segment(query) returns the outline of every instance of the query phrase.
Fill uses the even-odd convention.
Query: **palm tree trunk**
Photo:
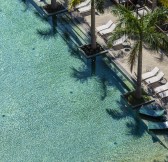
[[[57,5],[57,1],[55,0],[51,0],[51,7],[52,9],[56,9]]]
[[[92,49],[96,49],[96,42],[95,27],[95,6],[94,2],[95,4],[94,0],[91,0],[91,47]]]
[[[139,48],[138,59],[137,74],[137,81],[136,94],[136,98],[139,99],[141,98],[142,92],[141,81],[142,83],[142,36],[141,36],[140,40],[141,38]]]
[[[153,0],[152,3],[152,12],[157,6],[157,0]]]

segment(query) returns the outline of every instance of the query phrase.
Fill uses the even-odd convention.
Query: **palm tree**
[[[168,8],[168,1],[164,0],[160,0],[160,3],[164,6]]]
[[[121,5],[116,6],[118,7],[112,9],[112,13],[120,17],[119,18],[119,19],[116,29],[112,34],[109,40],[109,45],[113,46],[112,45],[113,42],[120,37],[125,34],[126,35],[134,40],[134,46],[133,46],[128,59],[128,63],[130,64],[131,73],[132,71],[137,59],[138,59],[137,64],[137,76],[136,91],[135,95],[137,99],[140,99],[142,94],[141,89],[142,89],[141,85],[142,79],[142,65],[143,61],[142,60],[143,56],[142,49],[144,44],[149,47],[157,51],[160,49],[164,49],[168,50],[168,38],[164,33],[158,32],[156,25],[160,20],[163,20],[167,18],[168,13],[168,9],[164,8],[157,9],[155,10],[151,13],[144,16],[140,19],[139,19],[133,15],[133,12]]]
[[[152,12],[157,6],[157,1],[159,0],[153,0],[152,3]]]
[[[96,9],[99,11],[97,12],[104,13],[104,0],[91,0],[91,47],[93,50],[96,49],[96,41],[95,26],[95,9]],[[79,0],[71,0],[69,4],[69,9],[71,9],[75,7],[77,5],[83,1]]]
[[[51,7],[52,9],[56,9],[57,5],[57,1],[55,0],[51,0]]]

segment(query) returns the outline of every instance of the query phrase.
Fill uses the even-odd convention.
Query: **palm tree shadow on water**
[[[120,108],[116,110],[117,109],[106,109],[107,114],[111,116],[112,118],[116,120],[120,120],[128,118],[129,118],[133,119],[128,122],[126,122],[126,126],[128,129],[126,133],[128,135],[130,135],[134,137],[135,138],[141,138],[143,135],[147,130],[147,126],[143,123],[139,117],[137,117],[137,113],[130,109],[121,96],[120,101],[117,102],[117,108]]]
[[[39,37],[45,39],[56,38],[58,33],[57,28],[57,16],[53,15],[55,16],[47,17],[42,17],[36,12],[34,12],[35,16],[41,20],[42,21],[46,23],[49,23],[51,27],[48,29],[37,29],[37,30],[36,32]]]
[[[101,94],[100,98],[102,101],[106,99],[106,97],[110,97],[111,95],[110,91],[113,91],[118,90],[122,93],[124,93],[126,90],[124,86],[123,87],[124,82],[122,81],[121,77],[118,76],[116,71],[109,68],[107,64],[103,61],[102,56],[98,56],[96,59],[96,62],[95,73],[96,74],[92,75],[92,70],[91,59],[89,59],[85,62],[85,66],[81,67],[78,69],[77,69],[73,67],[71,68],[72,70],[72,77],[76,78],[76,81],[81,81],[82,83],[86,81],[88,81],[89,78],[94,77],[95,77],[97,81],[100,85],[100,91],[102,92],[102,96]]]
[[[29,5],[28,0],[20,0],[20,1],[22,4],[24,8],[23,12],[25,12],[29,9]]]
[[[72,42],[69,41],[70,37],[74,37],[73,38],[79,46],[80,45],[82,44],[81,40],[75,35],[77,35],[76,32],[73,27],[76,25],[69,25],[69,23],[66,19],[64,14],[60,14],[51,16],[46,16],[43,11],[42,12],[40,8],[34,1],[30,0],[19,0],[24,4],[22,5],[27,6],[25,10],[24,10],[25,12],[28,8],[30,3],[31,4],[35,7],[36,11],[34,12],[35,16],[43,22],[48,23],[50,24],[51,28],[49,29],[37,29],[36,33],[42,38],[45,39],[49,39],[57,36],[58,30],[61,31],[62,34],[60,34],[66,42],[69,48],[71,48],[71,46]]]
[[[117,108],[120,108],[118,109],[106,109],[107,114],[111,116],[114,120],[120,120],[128,118],[132,118],[133,119],[128,122],[126,122],[126,126],[128,129],[126,133],[126,135],[133,136],[135,138],[141,138],[146,132],[150,135],[153,142],[154,143],[158,142],[161,145],[166,149],[168,149],[166,145],[161,141],[160,140],[156,135],[156,134],[148,130],[147,125],[142,121],[138,115],[138,111],[134,111],[131,109],[129,107],[122,98],[119,99],[121,100],[117,102]],[[167,139],[164,140],[167,141]]]
[[[157,160],[153,160],[153,162],[168,162],[168,157],[167,155],[163,161]]]

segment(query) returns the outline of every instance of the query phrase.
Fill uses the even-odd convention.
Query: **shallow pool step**
[[[58,31],[65,40],[66,41],[70,43],[72,41],[77,47],[82,45],[83,43],[84,45],[84,41],[80,39],[79,38],[73,31],[70,26],[66,24],[66,25],[63,23],[59,23],[61,22],[57,23],[58,28],[57,29]]]
[[[63,17],[57,21],[62,24],[64,24],[62,25],[66,28],[66,32],[71,33],[71,35],[69,36],[73,37],[74,37],[74,38],[80,46],[81,45],[88,43],[87,42],[89,41],[85,38],[87,37],[81,32],[77,26],[74,26],[74,24],[70,23],[68,20]],[[62,28],[61,29],[62,31]]]
[[[69,21],[72,22],[75,26],[79,27],[78,28],[81,32],[86,39],[87,37],[87,41],[91,39],[90,37],[90,33],[89,35],[90,31],[87,30],[89,29],[83,29],[85,28],[81,25],[84,23],[79,23],[79,22],[76,18],[72,17],[69,13],[64,14],[68,17],[66,18],[70,18],[69,19],[68,23]]]
[[[58,23],[60,23],[64,25],[67,29],[67,32],[69,32],[73,35],[70,36],[75,37],[76,41],[81,45],[87,44],[89,42],[89,38],[87,36],[84,32],[85,31],[82,31],[79,27],[79,25],[74,24],[74,23],[70,18],[65,15],[60,17],[59,18]]]

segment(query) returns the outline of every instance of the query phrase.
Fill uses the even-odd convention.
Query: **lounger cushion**
[[[161,80],[163,78],[164,74],[163,72],[159,72],[158,75],[153,77],[146,80],[144,81],[148,84],[151,84]]]
[[[103,35],[111,33],[115,28],[116,26],[117,25],[113,23],[110,27],[110,28],[100,31],[100,34]]]
[[[159,93],[163,91],[168,90],[168,81],[166,84],[155,88],[154,91],[155,93]]]
[[[87,0],[81,3],[74,8],[78,9],[86,6],[90,3],[90,0]]]
[[[159,69],[158,67],[155,67],[152,71],[142,74],[142,80],[144,80],[154,76],[158,73]]]
[[[113,21],[109,20],[107,23],[107,24],[99,26],[100,27],[96,27],[96,29],[99,33],[101,30],[108,29],[113,23]]]
[[[82,13],[87,12],[91,10],[91,5],[89,4],[88,6],[80,8],[81,9],[78,9],[80,13]]]
[[[161,99],[167,97],[168,97],[168,90],[163,92],[162,92],[158,94]]]

